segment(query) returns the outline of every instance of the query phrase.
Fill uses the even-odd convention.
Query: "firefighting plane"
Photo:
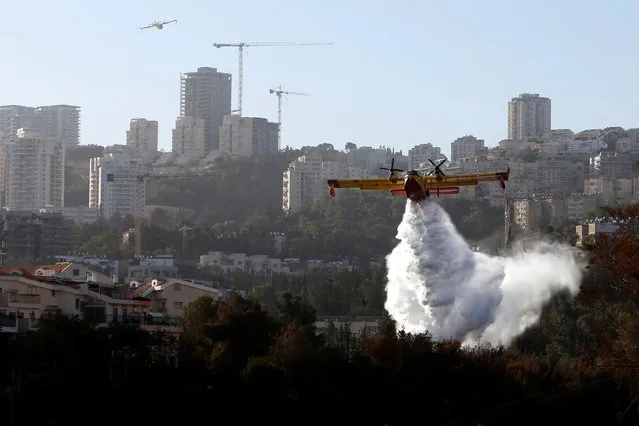
[[[140,30],[142,30],[155,27],[160,30],[162,30],[164,26],[164,25],[172,23],[177,22],[177,20],[169,20],[171,21],[166,21],[158,22],[160,21],[155,21],[148,25],[143,27],[140,27]]]
[[[440,168],[447,161],[446,157],[436,165],[430,158],[429,161],[435,168],[428,173],[423,175],[417,170],[408,170],[402,178],[396,173],[405,171],[394,168],[394,157],[389,168],[381,167],[382,170],[389,170],[389,179],[330,179],[326,182],[330,188],[330,196],[335,197],[335,188],[358,188],[362,190],[389,190],[393,196],[404,196],[415,202],[420,202],[433,195],[441,195],[458,194],[461,186],[474,186],[482,182],[498,181],[503,189],[505,189],[505,183],[509,178],[510,168],[503,172],[472,174],[460,174],[447,176]]]

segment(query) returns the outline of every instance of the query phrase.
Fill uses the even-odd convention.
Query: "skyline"
[[[69,104],[82,106],[81,144],[111,145],[124,143],[130,119],[143,118],[159,121],[159,147],[170,151],[171,131],[179,114],[179,75],[206,65],[233,75],[233,108],[237,108],[237,49],[215,49],[213,42],[334,42],[332,46],[248,48],[245,54],[243,108],[245,116],[258,116],[277,122],[277,100],[268,90],[281,85],[288,91],[311,93],[311,97],[284,97],[282,143],[296,148],[328,142],[340,150],[348,140],[360,146],[391,146],[405,151],[428,141],[450,155],[450,142],[469,133],[493,146],[507,136],[507,102],[521,93],[537,93],[552,100],[552,129],[569,128],[575,131],[613,126],[639,127],[635,112],[639,103],[632,76],[639,60],[628,54],[637,34],[629,24],[639,5],[626,1],[609,2],[606,9],[591,1],[556,4],[526,1],[513,4],[499,0],[474,11],[469,0],[445,4],[408,2],[404,9],[384,7],[382,1],[306,2],[304,6],[290,1],[217,6],[194,0],[173,4],[167,1],[113,2],[109,8],[70,0],[47,4],[30,0],[3,6],[6,24],[0,30],[5,57],[15,59],[0,69],[0,104],[40,105],[45,104]],[[179,20],[161,30],[138,30],[153,20]],[[30,13],[27,25],[23,18],[29,10],[39,10],[37,14]]]

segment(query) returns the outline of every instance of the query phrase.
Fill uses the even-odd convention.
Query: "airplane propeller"
[[[437,172],[443,176],[447,176],[441,171],[440,167],[448,160],[445,157],[437,166],[430,158],[429,161],[435,168],[427,174],[430,175],[433,173],[437,173]]]
[[[391,164],[390,168],[380,167],[380,169],[384,170],[388,170],[392,173],[393,172],[404,172],[404,170],[398,169],[394,169],[394,157],[391,162]]]

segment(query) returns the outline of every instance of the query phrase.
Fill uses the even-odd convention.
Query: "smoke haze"
[[[398,327],[413,333],[429,331],[435,339],[453,338],[469,344],[478,340],[485,343],[506,345],[538,321],[543,306],[554,294],[566,290],[573,296],[579,291],[581,269],[570,246],[539,242],[525,253],[521,251],[509,257],[495,257],[473,251],[456,229],[447,213],[435,202],[415,203],[407,200],[406,209],[396,237],[401,241],[386,258],[388,274],[386,309],[397,323]]]

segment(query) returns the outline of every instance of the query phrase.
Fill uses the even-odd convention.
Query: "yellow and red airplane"
[[[505,183],[509,178],[510,168],[503,172],[472,174],[462,174],[447,176],[439,169],[447,159],[445,158],[437,165],[429,159],[434,168],[429,174],[422,175],[416,170],[407,171],[402,182],[396,173],[405,171],[394,168],[394,157],[389,168],[381,168],[390,172],[389,179],[329,179],[327,182],[330,188],[330,196],[335,197],[335,188],[358,188],[362,190],[389,190],[393,196],[405,196],[411,200],[417,202],[423,201],[431,195],[438,195],[458,194],[461,186],[474,186],[482,182],[496,181],[500,182],[502,189],[505,189]]]

